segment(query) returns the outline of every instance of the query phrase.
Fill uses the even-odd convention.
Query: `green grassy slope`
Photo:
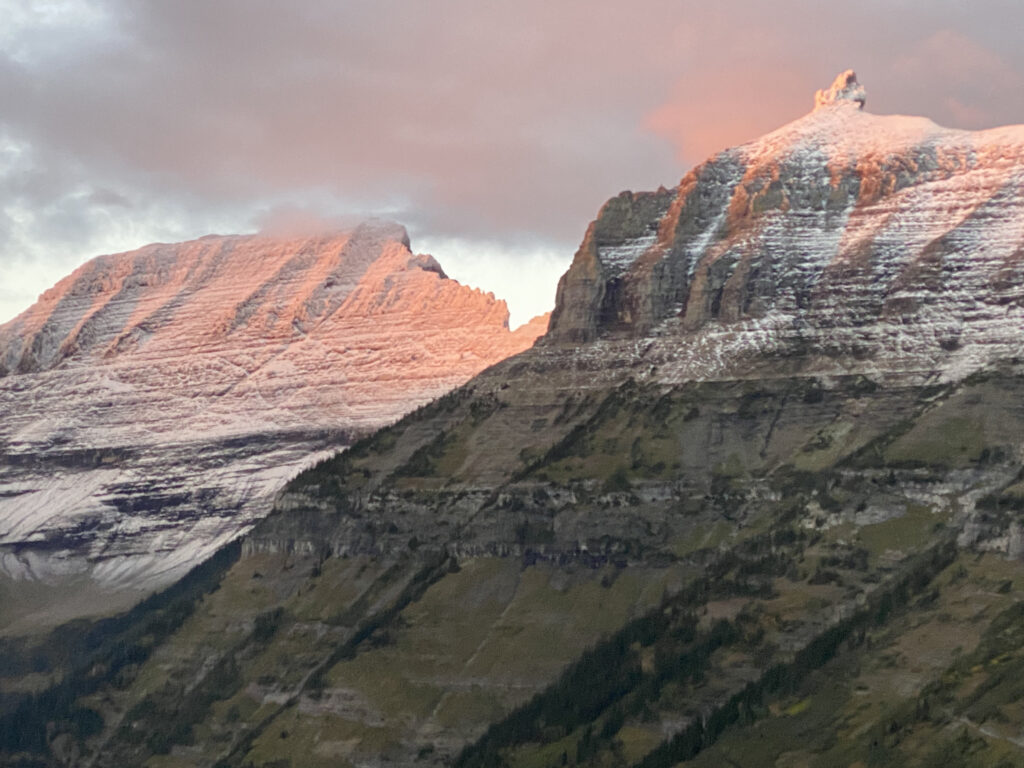
[[[1015,611],[1024,574],[1001,553],[1013,549],[1021,496],[1022,380],[1012,368],[952,387],[877,386],[861,377],[718,382],[659,387],[628,380],[590,389],[507,386],[500,376],[484,377],[295,479],[273,515],[161,624],[166,608],[140,610],[103,635],[111,648],[134,637],[146,651],[113,665],[91,651],[62,669],[64,684],[34,678],[41,697],[60,695],[60,709],[5,715],[5,765],[290,766],[365,765],[660,766],[686,760],[705,765],[928,765],[932,754],[957,754],[965,765],[1016,764],[1020,726],[1014,666],[1024,640]],[[12,667],[10,679],[25,681],[34,670]]]

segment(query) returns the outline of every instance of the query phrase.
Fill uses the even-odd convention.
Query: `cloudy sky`
[[[453,276],[509,299],[515,323],[552,304],[555,282],[602,202],[619,191],[674,185],[688,168],[717,149],[755,137],[810,110],[814,90],[828,85],[838,71],[853,67],[866,87],[870,112],[924,114],[945,125],[974,128],[1024,121],[1024,5],[1018,0],[859,0],[616,1],[578,0],[82,0],[0,0],[0,323],[27,307],[39,293],[92,255],[207,234],[308,227],[353,216],[388,216],[408,226],[415,250],[433,252]]]

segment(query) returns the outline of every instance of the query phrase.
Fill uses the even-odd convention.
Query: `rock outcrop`
[[[211,237],[175,245],[155,244],[133,252],[96,258],[46,292],[35,306],[0,328],[0,564],[7,575],[45,578],[83,572],[107,584],[149,588],[169,581],[267,513],[270,494],[307,463],[461,384],[480,370],[531,345],[544,328],[545,317],[511,333],[505,302],[449,279],[433,257],[413,254],[403,227],[374,221],[342,234],[281,241],[261,236]]]
[[[834,105],[838,102],[849,101],[856,103],[862,109],[866,102],[866,92],[863,86],[858,83],[856,75],[853,70],[847,70],[839,75],[828,89],[818,90],[815,95],[815,110]]]

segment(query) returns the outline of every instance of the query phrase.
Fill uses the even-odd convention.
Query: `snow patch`
[[[629,240],[618,246],[604,247],[598,248],[598,258],[604,268],[605,275],[611,277],[618,276],[625,272],[657,242],[657,233],[655,232]]]

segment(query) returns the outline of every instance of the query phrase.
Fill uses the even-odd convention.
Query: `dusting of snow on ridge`
[[[388,222],[368,222],[346,233],[285,240],[261,236],[208,237],[182,244],[156,244],[128,253],[95,258],[46,292],[34,306],[0,329],[0,572],[27,579],[82,573],[111,586],[152,588],[169,582],[269,511],[273,494],[300,469],[363,434],[456,387],[481,370],[530,346],[547,325],[542,319],[512,333],[505,302],[447,278],[433,257],[412,253],[404,228]]]
[[[977,131],[947,129],[923,117],[873,115],[863,110],[864,91],[850,70],[816,96],[816,110],[749,143],[720,152],[688,173],[663,204],[648,205],[651,193],[623,193],[603,208],[592,229],[604,238],[595,249],[585,240],[562,285],[545,347],[600,341],[605,349],[643,349],[639,357],[664,382],[802,372],[808,375],[850,374],[955,381],[999,359],[1019,355],[1024,328],[1024,125]],[[656,240],[635,234],[657,232]]]

